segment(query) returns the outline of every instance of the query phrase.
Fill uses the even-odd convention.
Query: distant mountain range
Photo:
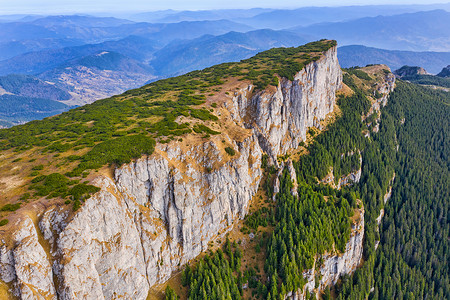
[[[152,40],[161,47],[174,40],[181,39],[194,39],[206,34],[218,35],[233,31],[243,32],[251,30],[250,26],[227,20],[182,22],[178,23],[163,23],[155,24],[142,22],[138,23],[114,18],[101,18],[82,16],[54,16],[37,19],[31,22],[22,22],[0,23],[0,49],[8,50],[0,53],[0,60],[5,59],[31,51],[44,50],[70,46],[89,44],[121,39],[131,35],[139,36]]]
[[[431,73],[436,74],[442,70],[442,68],[450,63],[450,52],[421,52],[405,51],[380,49],[358,45],[354,45],[350,46],[343,46],[339,48],[338,55],[339,61],[341,66],[346,68],[356,66],[364,66],[370,64],[386,64],[393,70],[398,69],[405,65],[414,66],[420,66]]]
[[[232,32],[218,36],[206,36],[193,40],[181,43],[175,43],[167,46],[154,54],[154,59],[151,63],[157,74],[163,76],[179,74],[198,69],[202,69],[219,63],[237,61],[247,58],[254,55],[259,52],[275,47],[288,47],[297,46],[305,43],[306,39],[292,33],[284,31],[264,30],[258,30],[245,33]]]
[[[351,21],[331,23],[325,23],[303,27],[295,27],[289,30],[304,35],[308,35],[315,39],[327,38],[336,39],[340,45],[362,44],[368,46],[393,50],[424,51],[448,51],[450,48],[450,13],[444,10],[434,10],[432,11],[420,12],[388,16],[367,17]]]
[[[297,9],[264,9],[260,8],[246,9],[227,9],[211,10],[189,11],[180,11],[168,10],[135,14],[127,17],[129,19],[135,21],[142,21],[156,23],[169,23],[187,21],[220,20],[223,19],[231,20],[257,28],[262,29],[284,29],[296,26],[305,26],[323,22],[336,22],[352,20],[365,17],[373,17],[381,15],[387,16],[408,13],[438,9],[443,9],[450,10],[450,3],[445,4],[415,5],[379,5],[328,7],[305,7]]]

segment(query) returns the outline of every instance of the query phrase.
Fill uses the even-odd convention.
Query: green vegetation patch
[[[369,81],[373,80],[369,75],[358,67],[353,67],[351,68],[345,69],[343,70],[352,75],[354,75],[359,78],[363,80]]]
[[[225,150],[228,155],[233,156],[236,154],[236,151],[232,148],[228,146],[224,148],[226,149]]]
[[[15,211],[19,209],[21,205],[19,204],[21,203],[17,203],[13,204],[7,204],[1,207],[0,210],[1,211],[3,212],[8,211]]]
[[[65,198],[69,197],[70,199],[74,201],[73,209],[76,210],[80,207],[82,201],[84,201],[89,198],[91,194],[98,192],[100,188],[90,185],[83,183],[81,183],[77,180],[70,180],[64,175],[57,173],[53,173],[48,175],[43,175],[36,177],[32,181],[32,183],[29,188],[35,191],[35,195],[41,197],[46,196],[52,198],[58,197]]]
[[[236,243],[231,244],[227,239],[223,252],[221,249],[202,258],[195,268],[191,269],[187,264],[182,273],[181,281],[183,286],[189,286],[188,299],[193,300],[218,299],[242,299],[242,286],[248,279],[243,276],[240,270],[241,266],[242,253]]]
[[[96,145],[85,155],[81,157],[81,163],[70,173],[67,175],[74,176],[79,176],[84,171],[90,169],[96,169],[108,164],[114,164],[121,165],[130,162],[133,158],[138,158],[145,154],[150,155],[154,152],[155,143],[154,139],[144,135],[129,135],[102,142]]]

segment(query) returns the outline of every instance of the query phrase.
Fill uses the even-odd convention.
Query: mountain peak
[[[400,78],[410,76],[421,75],[425,75],[429,74],[426,70],[421,67],[417,66],[404,66],[399,69],[394,71],[394,74],[398,77]]]

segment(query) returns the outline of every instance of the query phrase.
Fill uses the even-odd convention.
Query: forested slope
[[[403,82],[399,82],[395,91],[390,98],[388,106],[383,112],[380,133],[375,136],[375,143],[378,149],[372,157],[376,163],[365,169],[366,173],[383,169],[383,161],[377,161],[376,157],[385,157],[384,164],[388,163],[395,167],[396,177],[391,198],[386,204],[384,217],[380,230],[381,244],[375,254],[372,248],[374,238],[372,230],[366,238],[367,249],[366,254],[367,261],[364,267],[351,278],[347,278],[338,290],[340,299],[363,299],[373,287],[368,299],[450,299],[449,270],[450,253],[449,246],[449,202],[450,194],[449,157],[450,141],[449,136],[450,94]],[[361,186],[362,191],[370,187],[372,179],[370,175],[365,177]],[[398,144],[398,152],[394,151]]]

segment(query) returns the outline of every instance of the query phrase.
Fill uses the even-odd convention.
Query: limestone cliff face
[[[101,190],[86,201],[80,209],[72,214],[55,207],[50,207],[40,215],[37,227],[30,221],[23,224],[14,238],[13,245],[3,245],[0,252],[0,268],[2,280],[10,284],[15,294],[30,299],[53,299],[57,293],[59,299],[146,299],[150,285],[166,281],[174,271],[206,249],[208,242],[224,234],[231,228],[234,221],[247,215],[250,200],[257,190],[261,179],[261,157],[264,150],[276,163],[276,157],[297,146],[304,139],[308,127],[317,125],[335,106],[335,91],[341,87],[342,76],[336,56],[336,48],[332,48],[319,60],[309,64],[295,76],[295,81],[281,79],[278,87],[270,87],[264,91],[254,92],[252,84],[243,87],[224,103],[235,125],[241,127],[244,134],[237,139],[224,133],[209,140],[203,140],[190,143],[179,141],[157,146],[154,154],[116,169],[113,176],[99,176],[95,183]],[[223,142],[235,149],[236,155],[231,156],[225,152]],[[50,245],[48,250],[39,239],[36,232],[42,234],[44,241]],[[34,268],[22,268],[31,264]]]
[[[283,155],[290,149],[296,149],[299,143],[305,139],[307,128],[314,126],[319,127],[319,122],[329,113],[333,111],[335,104],[335,92],[342,87],[342,73],[336,55],[336,48],[332,49],[318,61],[309,64],[294,77],[294,82],[283,78],[280,81],[279,87],[275,90],[268,89],[249,97],[252,86],[248,86],[236,93],[233,103],[238,106],[232,108],[233,115],[237,122],[242,121],[245,127],[254,129],[262,148],[275,162],[277,155]]]

